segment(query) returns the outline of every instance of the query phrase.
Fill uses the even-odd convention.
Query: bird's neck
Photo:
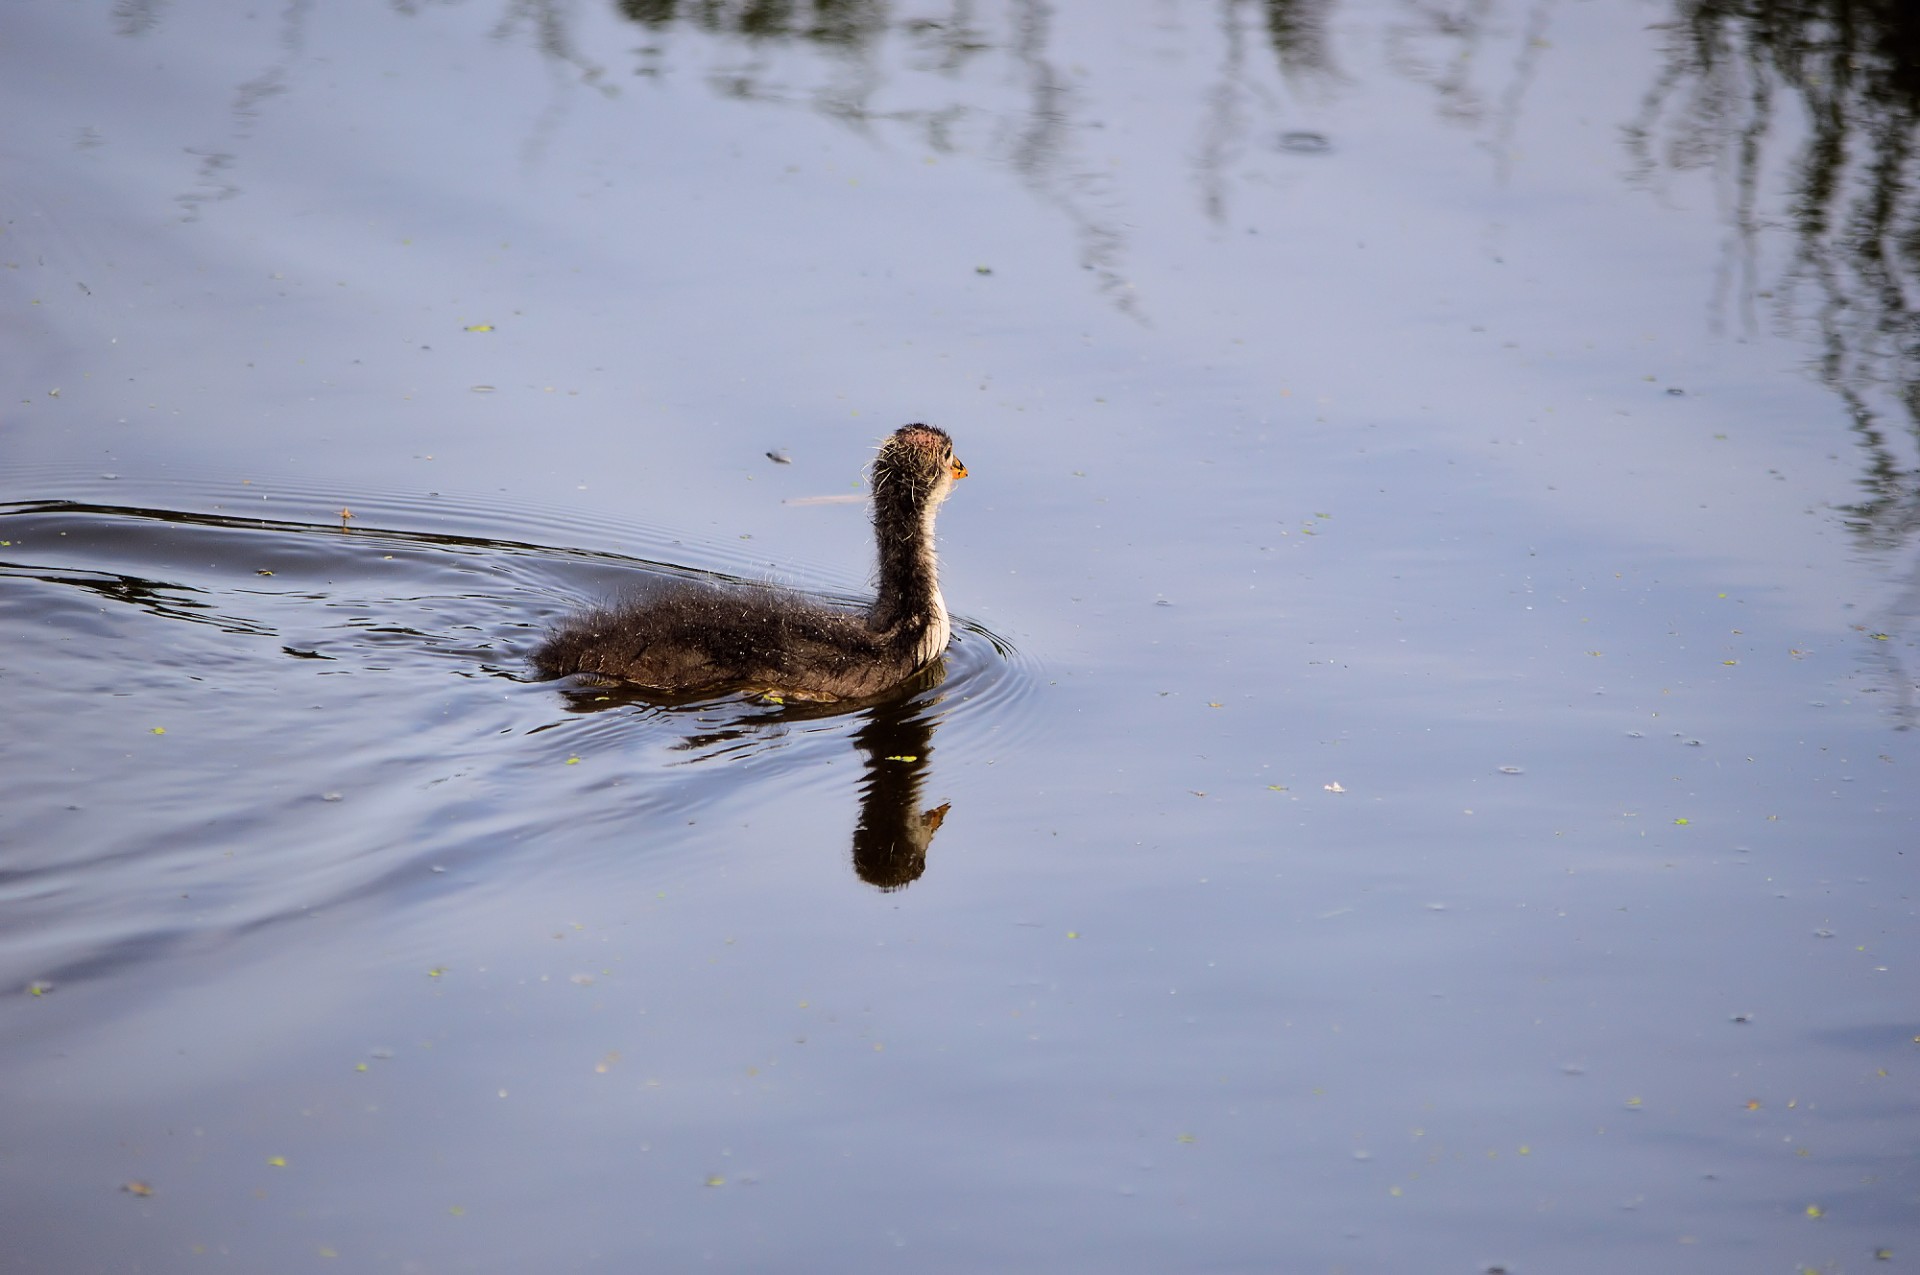
[[[930,503],[918,510],[876,511],[875,523],[879,550],[878,592],[869,617],[874,630],[913,640],[916,656],[924,663],[945,648],[950,635],[950,619],[939,587],[934,528],[937,505]]]

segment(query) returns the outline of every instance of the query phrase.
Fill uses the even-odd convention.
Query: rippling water
[[[83,695],[89,707],[71,750],[19,749],[9,770],[37,799],[15,834],[24,849],[9,861],[10,960],[0,979],[62,985],[328,908],[431,886],[433,875],[513,869],[510,860],[552,852],[552,803],[562,804],[568,854],[625,854],[635,820],[672,825],[742,782],[741,763],[773,794],[837,764],[879,804],[912,805],[934,755],[977,757],[1018,726],[1033,678],[1009,643],[963,620],[938,684],[877,708],[842,713],[755,704],[733,698],[668,707],[614,691],[528,683],[523,658],[547,625],[580,601],[616,595],[670,569],[660,562],[537,546],[530,537],[582,527],[450,501],[360,499],[332,518],[309,497],[245,493],[186,509],[135,508],[75,500],[13,502],[0,509],[8,588],[0,599],[15,711],[56,721]],[[490,528],[489,536],[406,529],[408,523]],[[530,805],[522,790],[536,773],[546,800]],[[902,812],[868,811],[867,822],[899,822]]]

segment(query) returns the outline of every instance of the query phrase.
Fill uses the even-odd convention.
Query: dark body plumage
[[[945,431],[931,425],[906,425],[885,440],[872,468],[873,523],[879,558],[877,596],[865,611],[837,607],[769,586],[679,583],[639,601],[587,611],[564,622],[531,656],[534,666],[548,676],[587,673],[674,695],[743,688],[825,700],[872,697],[908,679],[945,651],[951,627],[938,584],[934,540],[934,517],[956,480],[966,474]]]

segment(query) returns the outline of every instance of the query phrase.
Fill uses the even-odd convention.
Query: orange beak
[[[956,457],[951,462],[950,468],[952,477],[957,480],[968,476],[968,471],[965,465]]]

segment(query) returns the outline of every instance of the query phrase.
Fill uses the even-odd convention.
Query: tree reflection
[[[1753,290],[1757,242],[1767,225],[1762,210],[1781,116],[1797,105],[1811,136],[1787,163],[1794,242],[1780,281],[1758,296],[1771,300],[1777,319],[1792,330],[1812,325],[1818,340],[1817,374],[1843,401],[1868,457],[1864,498],[1848,509],[1855,532],[1881,548],[1905,542],[1920,528],[1920,488],[1914,471],[1902,467],[1880,420],[1891,399],[1909,431],[1920,437],[1920,320],[1914,292],[1920,285],[1920,200],[1916,200],[1916,129],[1920,129],[1920,9],[1888,0],[1681,0],[1670,32],[1664,68],[1627,135],[1642,172],[1716,167],[1734,178],[1735,273]]]
[[[992,20],[971,0],[950,0],[940,11],[901,15],[885,0],[615,0],[619,14],[654,33],[646,56],[663,60],[675,29],[741,41],[751,48],[778,41],[810,45],[836,55],[842,78],[804,91],[812,107],[857,128],[884,123],[912,127],[935,153],[954,154],[970,145],[1005,164],[1035,196],[1061,214],[1074,229],[1079,264],[1114,308],[1140,318],[1140,303],[1125,268],[1130,245],[1123,218],[1114,215],[1109,167],[1082,154],[1101,126],[1086,116],[1083,96],[1053,48],[1056,6],[1044,0],[1007,0]],[[1330,78],[1332,66],[1326,22],[1335,0],[1223,0],[1218,12],[1227,51],[1217,84],[1209,96],[1195,165],[1201,201],[1210,218],[1225,220],[1225,169],[1251,132],[1250,105],[1263,95],[1245,66],[1245,10],[1255,9],[1284,79]],[[772,66],[758,61],[711,75],[716,90],[743,100],[787,102],[793,92],[774,83]],[[946,82],[944,104],[904,109],[877,106],[874,98],[901,72],[931,72]],[[962,86],[960,76],[979,60],[1008,74],[979,76]],[[997,100],[1008,82],[1020,90],[1015,102]]]
[[[1335,0],[1263,0],[1262,9],[1268,39],[1284,78],[1296,81],[1323,79],[1334,73],[1334,64],[1328,32],[1329,18]]]
[[[813,0],[803,5],[790,0],[619,0],[619,10],[633,21],[661,30],[681,20],[704,31],[760,38],[802,38],[824,43],[854,46],[866,44],[887,26],[887,7],[883,0]]]
[[[1920,538],[1917,478],[1882,418],[1920,438],[1920,201],[1915,198],[1916,137],[1920,137],[1920,7],[1895,0],[1673,0],[1662,66],[1625,131],[1636,180],[1651,182],[1663,171],[1716,170],[1731,179],[1731,237],[1723,277],[1743,310],[1765,300],[1788,329],[1810,328],[1818,341],[1817,374],[1842,399],[1869,458],[1862,499],[1848,509],[1858,534],[1882,547]],[[649,34],[633,71],[654,75],[691,36],[749,53],[707,72],[714,90],[745,100],[806,105],[854,129],[909,128],[936,154],[973,153],[998,162],[1073,225],[1079,262],[1112,305],[1131,314],[1139,305],[1128,277],[1128,211],[1114,200],[1110,157],[1093,155],[1102,129],[1073,70],[1075,51],[1056,49],[1056,4],[1046,0],[930,0],[910,11],[896,0],[613,0],[612,13]],[[1442,116],[1495,130],[1488,146],[1504,165],[1511,133],[1543,56],[1557,0],[1404,0],[1385,33],[1387,59],[1403,76],[1431,87]],[[1247,36],[1258,23],[1284,88],[1338,82],[1329,30],[1339,0],[1217,0],[1221,65],[1204,97],[1194,165],[1200,205],[1210,218],[1225,221],[1228,167],[1245,151],[1259,111],[1274,112],[1274,84],[1257,76]],[[574,32],[581,13],[569,0],[489,0],[500,5],[497,39],[526,33],[542,55],[584,85],[612,94],[615,75],[586,54]],[[241,136],[265,99],[284,91],[288,68],[301,57],[311,0],[287,0],[281,15],[281,60],[239,87],[233,109]],[[1777,281],[1759,279],[1769,216],[1761,201],[1783,166],[1792,191],[1790,258]],[[191,219],[204,203],[238,194],[230,151],[200,148],[197,187],[179,198]],[[150,35],[165,12],[158,0],[113,0],[114,29],[131,39]],[[1498,93],[1478,83],[1495,39],[1509,39],[1514,53]],[[795,84],[796,62],[773,50],[813,50],[828,58],[824,82]],[[1810,137],[1788,157],[1781,136],[1804,120]],[[401,14],[421,12],[423,0],[387,0]],[[904,85],[907,104],[879,100]]]
[[[1666,51],[1666,64],[1627,135],[1642,175],[1711,167],[1733,178],[1732,236],[1722,278],[1739,281],[1743,308],[1767,299],[1777,322],[1788,331],[1810,330],[1819,347],[1812,364],[1822,382],[1841,399],[1866,458],[1860,500],[1842,507],[1853,535],[1872,550],[1892,551],[1920,540],[1920,470],[1908,466],[1890,430],[1905,429],[1908,449],[1920,441],[1920,197],[1916,196],[1916,140],[1920,135],[1920,7],[1889,0],[1679,0]],[[1762,201],[1779,183],[1777,166],[1786,169],[1792,239],[1785,268],[1770,289],[1756,275],[1768,218]],[[1896,651],[1886,644],[1871,653],[1897,698],[1894,715],[1906,725],[1914,722],[1913,683]],[[1920,613],[1920,572],[1912,572],[1890,610],[1901,617]],[[1782,116],[1808,130],[1807,139],[1790,158],[1777,155]]]
[[[1271,94],[1248,64],[1245,9],[1257,7],[1283,81],[1298,87],[1329,84],[1337,78],[1326,33],[1326,20],[1334,0],[1267,0],[1255,7],[1249,0],[1224,0],[1221,10],[1222,60],[1215,82],[1207,94],[1196,165],[1202,208],[1210,219],[1223,225],[1228,219],[1227,199],[1229,166],[1241,157],[1254,130],[1256,114],[1271,109]],[[1297,133],[1292,136],[1323,141],[1317,134]]]

